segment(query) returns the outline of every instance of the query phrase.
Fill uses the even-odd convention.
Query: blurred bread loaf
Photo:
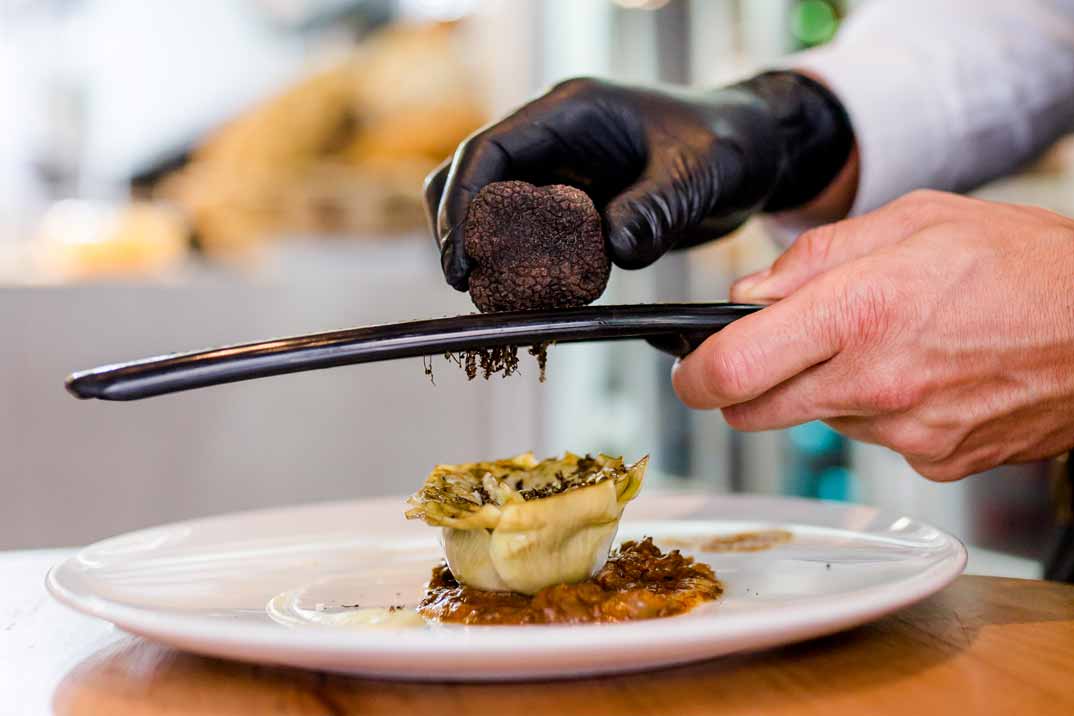
[[[350,55],[315,73],[220,128],[199,147],[185,166],[159,183],[154,196],[175,202],[186,211],[201,245],[210,256],[239,257],[251,248],[281,235],[381,235],[418,229],[424,224],[420,198],[422,178],[486,118],[454,25],[395,25],[369,38]]]

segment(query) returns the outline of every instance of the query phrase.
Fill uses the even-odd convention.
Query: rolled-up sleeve
[[[864,213],[918,187],[962,192],[1009,172],[1044,149],[1059,136],[1074,127],[1074,0],[1047,2],[1043,0],[871,0],[851,15],[832,44],[790,58],[788,65],[820,77],[844,103],[853,124],[860,158],[860,180],[851,214]],[[781,217],[793,224],[794,215]]]

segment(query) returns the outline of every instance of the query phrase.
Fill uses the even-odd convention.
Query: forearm
[[[792,58],[788,65],[825,83],[847,108],[857,140],[857,153],[829,189],[815,201],[785,219],[792,223],[813,224],[871,210],[917,187],[964,191],[1008,172],[1029,159],[1074,124],[1074,3],[1031,1],[1017,4],[995,0],[902,0],[872,0],[853,16],[833,45]]]

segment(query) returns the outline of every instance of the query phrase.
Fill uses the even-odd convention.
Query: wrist
[[[779,212],[811,206],[813,210],[828,214],[839,211],[844,203],[846,212],[851,202],[847,200],[857,182],[857,165],[854,152],[854,136],[848,115],[835,95],[820,82],[803,74],[787,71],[775,71],[761,74],[736,86],[755,95],[764,103],[774,127],[778,158],[771,188],[763,205],[763,211]]]
[[[831,223],[846,218],[850,212],[855,200],[859,178],[859,154],[855,144],[843,168],[822,192],[811,200],[801,206],[773,213],[773,219],[780,224],[808,228],[822,224]]]

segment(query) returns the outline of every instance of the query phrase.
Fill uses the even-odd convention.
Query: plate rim
[[[914,518],[865,505],[802,498],[749,495],[716,495],[703,492],[653,492],[652,497],[672,495],[735,502],[803,503],[814,506],[825,505],[843,509],[866,508],[882,519],[907,517],[912,523],[935,531],[956,554],[897,582],[901,586],[897,596],[891,595],[892,584],[874,585],[823,597],[823,603],[806,601],[788,605],[769,605],[762,612],[736,613],[734,619],[710,617],[686,621],[672,618],[659,621],[664,634],[672,634],[685,645],[707,643],[715,637],[734,638],[755,633],[759,620],[794,613],[792,631],[809,632],[806,636],[834,631],[903,608],[944,588],[961,574],[968,558],[964,543],[952,534]],[[76,611],[109,622],[122,629],[197,651],[194,641],[241,646],[280,646],[281,626],[271,623],[227,622],[198,615],[167,612],[125,604],[93,595],[76,594],[63,583],[62,571],[75,565],[84,553],[110,541],[153,531],[276,513],[388,501],[395,497],[379,497],[353,500],[334,500],[225,513],[130,531],[92,543],[48,570],[45,580],[46,590],[59,602]],[[459,654],[476,639],[484,655],[518,652],[518,629],[538,629],[555,635],[554,644],[544,648],[555,650],[583,645],[591,651],[620,649],[644,643],[653,625],[645,621],[588,627],[553,625],[466,627],[465,631],[430,632],[426,630],[381,632],[371,630],[361,633],[364,638],[355,638],[354,632],[318,628],[287,630],[287,650],[308,650],[348,655],[382,653],[405,655]],[[593,640],[593,628],[601,629],[599,640]],[[869,536],[865,530],[845,530]]]

